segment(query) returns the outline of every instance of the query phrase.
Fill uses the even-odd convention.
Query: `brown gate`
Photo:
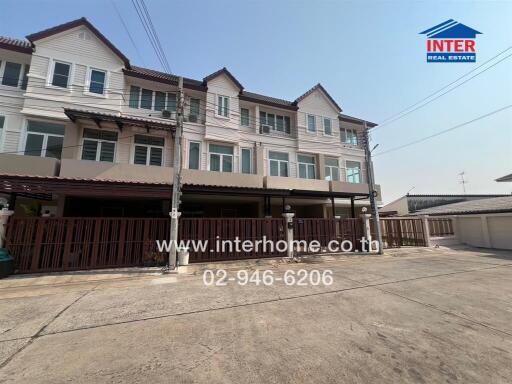
[[[156,252],[156,244],[155,240],[168,238],[169,230],[169,219],[113,218],[11,218],[7,226],[6,241],[6,247],[11,255],[15,258],[16,268],[19,273],[56,271],[135,266],[142,265],[143,261],[151,254]]]
[[[382,238],[384,248],[395,248],[403,246],[426,246],[426,243],[423,222],[420,218],[380,218]],[[371,220],[371,227],[372,237],[376,239],[375,229],[373,220]]]
[[[350,241],[355,249],[360,250],[361,246],[360,241],[363,236],[363,224],[361,219],[344,219],[322,218],[298,218],[293,221],[294,227],[294,240],[299,241],[306,241],[309,245],[313,241],[318,241],[322,249],[326,249],[332,240],[338,241],[336,247],[346,240]],[[298,251],[306,254],[306,249],[302,249]]]
[[[286,239],[284,219],[280,218],[185,218],[180,220],[179,233],[179,238],[182,243],[189,241],[188,245],[191,262],[201,262],[283,256],[287,252],[277,250],[275,245],[278,241]],[[273,241],[274,247],[271,247],[268,241],[264,250],[262,242],[256,250],[255,242],[264,240]],[[249,240],[252,244],[251,249],[242,247],[243,242]],[[206,244],[205,248],[198,247],[201,241]],[[234,242],[237,238],[238,246]]]

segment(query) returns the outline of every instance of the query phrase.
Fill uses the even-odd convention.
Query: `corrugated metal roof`
[[[439,206],[421,210],[414,213],[411,215],[453,215],[476,214],[493,213],[512,212],[512,195],[506,196],[484,199],[474,200],[455,203]]]

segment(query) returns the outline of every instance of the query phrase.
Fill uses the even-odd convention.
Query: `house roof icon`
[[[452,19],[448,20],[422,32],[419,34],[426,34],[428,38],[475,38],[477,34],[481,34],[481,32],[475,30],[467,26]]]

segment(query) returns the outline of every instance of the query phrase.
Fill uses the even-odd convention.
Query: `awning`
[[[93,121],[101,129],[101,123],[104,122],[115,123],[121,131],[126,126],[132,126],[144,128],[149,131],[149,129],[154,129],[170,131],[174,136],[175,128],[176,128],[175,123],[170,121],[168,122],[160,120],[144,118],[133,116],[129,116],[117,114],[112,114],[101,112],[86,110],[64,108],[64,112],[71,121],[75,122],[79,119],[85,119]]]

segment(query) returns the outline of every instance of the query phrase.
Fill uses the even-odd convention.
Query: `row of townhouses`
[[[161,217],[168,215],[172,183],[177,81],[174,75],[131,65],[130,60],[88,21],[83,18],[26,36],[25,40],[0,37],[0,195],[18,215]],[[368,202],[364,153],[360,140],[362,131],[376,124],[343,114],[339,105],[319,83],[293,101],[284,100],[250,92],[225,67],[199,80],[184,78],[185,118],[182,146],[183,172],[183,191],[181,211],[185,217],[279,217],[285,205],[290,205],[299,217],[356,216]]]

